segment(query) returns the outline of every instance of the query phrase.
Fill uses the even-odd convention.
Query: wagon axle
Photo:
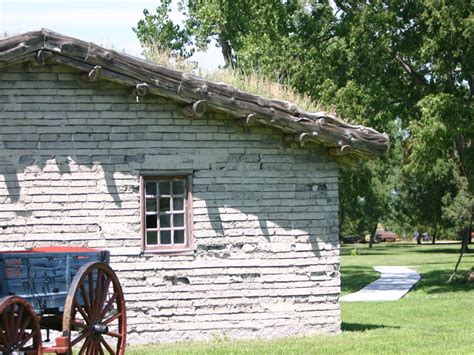
[[[92,328],[93,333],[98,334],[106,334],[110,331],[109,330],[108,326],[99,324],[94,324]]]

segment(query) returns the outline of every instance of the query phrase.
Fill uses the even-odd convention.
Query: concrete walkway
[[[396,266],[378,266],[373,268],[377,271],[381,273],[381,277],[364,288],[357,292],[341,297],[340,300],[348,302],[369,301],[393,301],[398,300],[404,296],[420,279],[420,275],[416,272],[406,267]]]

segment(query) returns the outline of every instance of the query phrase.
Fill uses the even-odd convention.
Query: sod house
[[[111,265],[121,280],[128,308],[128,339],[130,343],[167,342],[225,336],[236,338],[265,338],[314,333],[336,333],[340,331],[339,295],[340,291],[338,227],[338,172],[341,166],[353,165],[360,159],[385,154],[389,137],[370,128],[350,125],[329,114],[304,112],[291,103],[249,94],[225,84],[212,82],[48,30],[41,30],[0,40],[0,247],[6,249],[56,245],[88,246],[111,251]]]

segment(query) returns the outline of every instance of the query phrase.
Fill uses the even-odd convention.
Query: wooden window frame
[[[155,253],[175,255],[194,254],[193,220],[193,208],[192,203],[193,199],[192,190],[192,172],[186,171],[161,171],[157,172],[142,172],[140,175],[140,203],[141,225],[141,245],[143,253]],[[183,180],[185,183],[184,205],[185,232],[184,232],[186,243],[177,245],[163,245],[149,246],[146,242],[147,233],[146,222],[146,208],[145,183],[148,181],[154,181],[158,182],[161,180]],[[160,239],[160,234],[159,223],[157,226],[157,238]]]

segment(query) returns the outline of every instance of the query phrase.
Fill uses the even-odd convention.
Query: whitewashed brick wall
[[[241,338],[268,338],[322,332],[337,333],[341,327],[338,300],[340,289],[338,239],[338,167],[323,149],[300,147],[270,128],[244,127],[236,119],[212,113],[194,121],[184,117],[179,106],[164,98],[148,97],[136,102],[131,90],[108,82],[89,83],[78,80],[78,73],[72,69],[56,66],[35,67],[19,65],[0,70],[0,247],[9,248],[56,245],[72,245],[105,248],[112,252],[112,266],[117,272],[125,290],[128,309],[129,339],[131,343],[164,342],[225,336]],[[141,253],[139,194],[139,174],[144,171],[151,172],[164,170],[193,170],[195,255],[167,256]]]

